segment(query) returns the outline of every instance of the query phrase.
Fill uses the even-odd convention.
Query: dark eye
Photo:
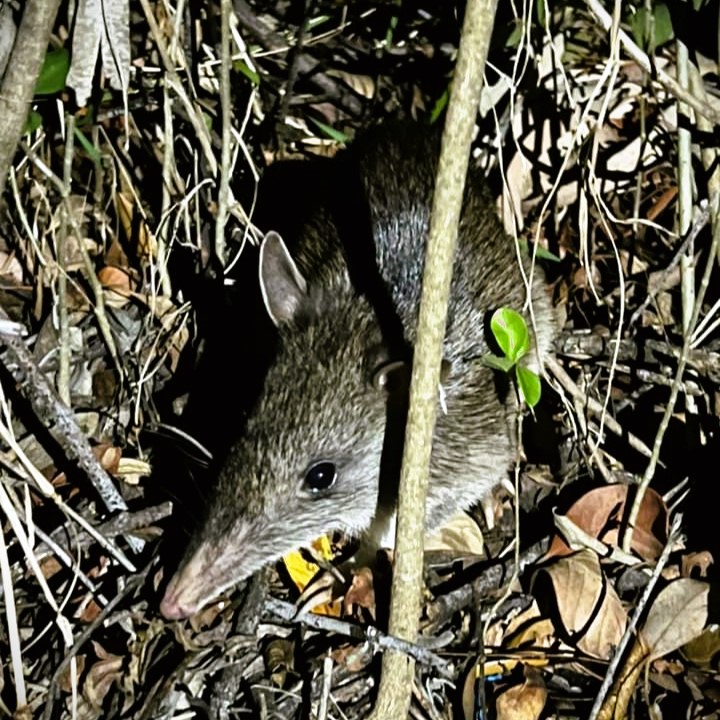
[[[335,464],[327,461],[321,461],[310,467],[306,474],[304,481],[305,487],[313,492],[320,492],[329,489],[334,484],[337,477],[337,470]]]

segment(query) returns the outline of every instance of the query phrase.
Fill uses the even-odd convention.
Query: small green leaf
[[[305,29],[308,30],[316,29],[319,26],[327,22],[332,18],[328,15],[319,15],[319,16],[309,19],[306,23]]]
[[[491,354],[486,354],[482,359],[485,365],[494,369],[507,373],[511,370],[514,365],[513,361],[506,357],[501,357]]]
[[[528,406],[532,408],[537,404],[541,396],[541,381],[537,374],[533,371],[527,368],[520,366],[516,366],[516,376],[520,392],[522,397]]]
[[[547,9],[545,0],[536,0],[536,9],[537,19],[540,26],[544,28],[546,24],[546,17]]]
[[[42,126],[43,119],[41,114],[34,110],[30,110],[26,119],[24,134],[30,134],[35,130]]]
[[[50,51],[46,54],[35,88],[35,95],[47,95],[54,94],[64,89],[66,78],[69,68],[69,54],[68,50],[64,48]]]
[[[639,47],[644,48],[646,47],[645,36],[645,26],[647,15],[644,9],[636,8],[631,9],[630,16],[628,20],[633,38],[635,42]]]
[[[561,259],[555,254],[539,245],[538,244],[536,251],[536,256],[537,258],[553,262],[561,262]],[[532,249],[526,240],[519,239],[519,248],[527,255],[532,255]]]
[[[430,123],[432,124],[436,122],[438,118],[442,115],[448,103],[449,99],[449,88],[446,88],[442,95],[438,98],[433,107],[430,116]]]
[[[493,313],[490,325],[494,336],[500,348],[506,357],[515,363],[530,350],[530,336],[524,318],[517,312],[509,308],[500,308]]]
[[[523,32],[524,26],[522,21],[516,21],[513,30],[505,42],[505,46],[509,48],[517,48],[520,42],[521,37]]]
[[[655,6],[654,46],[657,47],[665,43],[674,37],[674,32],[671,15],[668,6],[663,3]]]
[[[259,74],[251,69],[246,63],[241,60],[237,60],[233,65],[234,70],[238,71],[249,79],[252,84],[256,87],[260,85],[260,78]]]
[[[657,3],[649,14],[645,7],[637,8],[629,19],[631,30],[636,43],[650,53],[654,53],[656,48],[671,40],[674,36],[671,16],[668,7],[665,3]]]
[[[557,255],[546,249],[541,246],[538,246],[536,252],[536,257],[543,260],[560,263],[561,259]]]
[[[312,122],[330,138],[340,143],[345,144],[349,142],[348,136],[326,124],[312,118],[310,118]]]
[[[96,164],[100,164],[101,160],[101,155],[97,148],[89,141],[85,134],[76,126],[74,132],[75,137],[84,149],[91,160]]]

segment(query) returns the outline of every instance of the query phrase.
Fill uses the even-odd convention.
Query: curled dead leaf
[[[647,649],[640,638],[632,647],[614,683],[611,691],[606,698],[598,714],[598,720],[625,720],[629,703],[634,695],[638,679],[645,663]]]
[[[614,589],[603,575],[597,555],[589,550],[583,550],[565,557],[538,571],[533,581],[534,589],[539,577],[546,576],[550,581],[554,594],[555,606],[566,637],[586,653],[602,659],[607,659],[622,637],[627,621],[626,614]]]
[[[116,474],[122,454],[121,448],[112,445],[108,443],[102,443],[93,448],[93,453],[103,468],[111,474]]]
[[[618,533],[623,517],[629,488],[625,485],[617,484],[596,488],[586,493],[571,506],[566,515],[576,525],[589,535],[613,547],[618,545]],[[667,540],[668,524],[668,516],[666,504],[658,493],[650,488],[645,493],[633,534],[632,549],[642,558],[649,561],[655,560],[660,554]],[[571,550],[561,536],[555,536],[547,554],[548,557],[568,554]]]
[[[496,704],[496,713],[497,720],[537,720],[541,715],[547,699],[547,691],[540,672],[530,666],[524,666],[525,676],[525,681],[510,688],[497,697]]]

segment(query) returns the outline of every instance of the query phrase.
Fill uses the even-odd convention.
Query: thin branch
[[[15,601],[14,586],[4,533],[0,525],[0,575],[2,582],[8,640],[12,661],[13,677],[18,710],[27,705],[27,696],[23,670],[23,663]]]
[[[0,196],[4,192],[6,181],[18,144],[23,132],[33,96],[35,86],[47,49],[51,30],[60,4],[60,0],[27,0],[21,23],[16,36],[12,54],[0,90],[0,118],[2,118],[2,130],[0,134]]]
[[[70,362],[71,358],[70,341],[70,331],[67,301],[67,243],[70,232],[70,204],[66,201],[70,196],[72,184],[72,163],[74,155],[74,115],[67,113],[66,139],[63,163],[63,201],[60,230],[57,237],[56,258],[59,269],[57,281],[57,312],[59,331],[58,370],[56,384],[60,401],[71,407],[70,380]]]
[[[86,438],[78,427],[72,410],[58,399],[46,376],[37,366],[19,334],[11,334],[0,326],[0,344],[6,348],[0,360],[16,382],[25,399],[29,402],[38,418],[43,422],[71,460],[75,460],[88,477],[98,493],[108,511],[126,510],[127,506],[110,477],[95,457]],[[0,309],[0,319],[8,320],[7,316]]]
[[[417,635],[421,599],[422,559],[425,507],[433,430],[437,409],[437,392],[453,263],[471,140],[481,93],[483,73],[494,22],[497,0],[470,0],[467,4],[443,136],[428,237],[410,391],[410,396],[398,501],[398,519],[389,624],[389,633],[403,640],[414,641]],[[375,708],[371,717],[377,720],[406,717],[409,705],[414,675],[414,662],[393,650],[383,655],[381,683]]]
[[[215,254],[221,264],[225,265],[225,227],[227,221],[231,157],[232,153],[231,142],[231,133],[232,115],[230,85],[231,41],[230,25],[232,8],[231,0],[221,0],[221,59],[219,84],[220,90],[220,101],[222,132],[221,156],[217,213],[215,221]]]
[[[426,665],[435,669],[438,673],[447,678],[452,678],[452,673],[447,662],[426,647],[382,632],[373,626],[362,627],[352,623],[324,615],[314,614],[310,612],[298,613],[298,608],[293,604],[273,598],[268,598],[263,607],[263,611],[287,622],[299,622],[307,627],[337,634],[352,638],[356,640],[365,640],[380,649],[391,649],[399,653],[405,654]]]

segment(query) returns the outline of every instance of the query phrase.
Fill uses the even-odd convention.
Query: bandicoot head
[[[331,531],[339,529],[353,536],[368,527],[375,513],[386,415],[387,372],[394,372],[398,363],[389,363],[375,315],[366,300],[354,292],[346,272],[336,273],[337,282],[317,282],[303,276],[279,235],[270,232],[262,244],[260,259],[261,288],[267,309],[281,336],[278,356],[267,374],[264,390],[241,440],[231,448],[222,470],[205,521],[166,590],[160,609],[165,617],[173,619],[190,616],[210,600],[265,565]]]

